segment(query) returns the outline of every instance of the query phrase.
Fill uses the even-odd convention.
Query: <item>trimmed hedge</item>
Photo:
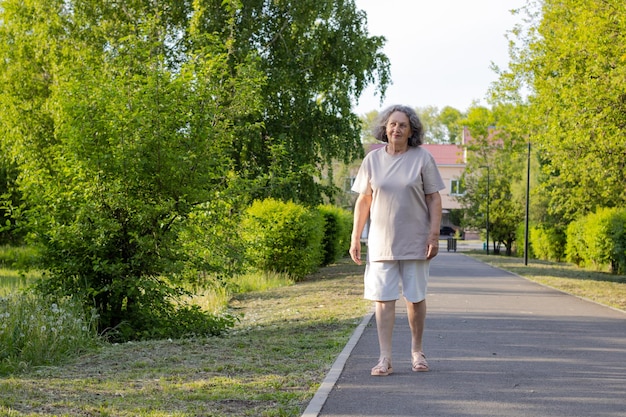
[[[261,201],[255,201],[246,211],[241,225],[242,237],[246,245],[246,256],[248,264],[257,270],[286,273],[295,280],[299,280],[309,273],[315,272],[321,263],[322,255],[322,242],[324,231],[324,218],[319,211],[307,208],[292,202],[284,202],[273,199],[269,199]]]
[[[561,232],[555,228],[537,226],[529,228],[529,243],[532,249],[532,253],[537,259],[560,262],[564,258],[565,252],[566,236]]]
[[[623,209],[613,217],[612,230],[612,237],[614,241],[614,271],[621,274],[626,274],[626,209]]]
[[[586,255],[585,228],[586,218],[584,217],[572,222],[568,225],[566,233],[567,237],[566,250],[565,252],[567,261],[575,264],[579,266],[584,266]]]
[[[579,266],[584,266],[599,269],[608,265],[613,273],[626,272],[626,210],[615,208],[604,208],[570,223],[567,230],[567,239],[566,252],[567,260]]]
[[[352,214],[346,210],[332,205],[321,205],[317,208],[324,219],[324,235],[322,245],[322,261],[321,265],[324,266],[334,263],[348,252],[349,248],[352,228]]]

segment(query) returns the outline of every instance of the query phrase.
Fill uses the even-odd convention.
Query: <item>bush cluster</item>
[[[106,329],[100,333],[102,338],[110,342],[125,342],[131,340],[177,339],[188,337],[199,337],[220,336],[236,324],[238,317],[227,312],[215,313],[204,310],[199,306],[183,302],[182,297],[192,295],[181,288],[174,287],[166,282],[153,283],[153,287],[160,286],[164,288],[160,291],[154,291],[144,286],[140,289],[146,293],[145,299],[149,299],[149,305],[126,309],[127,318],[114,328]],[[162,299],[163,294],[171,294],[168,298]]]
[[[617,208],[605,208],[583,217],[569,224],[567,231],[566,257],[568,261],[580,266],[598,269],[608,266],[614,273],[626,273],[626,210]]]
[[[329,205],[320,205],[317,209],[322,214],[324,221],[324,232],[322,244],[323,255],[322,258],[322,266],[330,265],[348,253],[350,242],[352,227],[352,216],[350,212],[335,206]]]
[[[125,282],[131,290],[133,285],[141,287],[145,300],[151,301],[150,308],[129,309],[125,320],[117,326],[99,334],[98,327],[101,312],[93,309],[86,314],[84,300],[64,298],[59,296],[52,298],[53,292],[19,292],[0,299],[0,375],[35,366],[55,364],[103,340],[116,341],[220,335],[235,324],[237,318],[229,314],[211,314],[194,305],[180,304],[173,301],[181,289],[162,280],[147,279]],[[213,269],[211,263],[192,263],[193,267],[226,279],[234,273],[242,273],[246,269],[270,276],[274,273],[286,274],[296,282],[321,266],[330,264],[346,254],[349,247],[352,220],[350,213],[345,210],[327,205],[310,208],[294,203],[270,199],[255,202],[240,216],[235,216],[220,226],[208,227],[205,233],[200,233],[211,219],[207,217],[195,222],[196,227],[182,237],[189,241],[185,251],[193,251],[204,246],[211,246],[211,254],[203,254],[208,259],[224,259],[238,248],[245,249],[232,260],[235,266]],[[37,257],[33,251],[18,251],[5,247],[0,253],[0,264],[17,267],[32,264]],[[206,240],[206,234],[212,234],[220,231],[212,240]],[[228,251],[220,252],[220,245],[228,245]],[[165,300],[157,301],[164,293],[169,295]],[[17,264],[18,252],[24,259]],[[225,232],[219,228],[232,228]]]
[[[347,251],[351,232],[350,215],[344,210],[329,206],[319,206],[315,208],[308,208],[292,202],[284,202],[273,199],[267,199],[262,201],[255,201],[245,212],[241,226],[241,233],[246,249],[246,260],[249,266],[259,271],[286,273],[297,281],[323,265],[327,265],[335,261]]]
[[[564,258],[564,254],[566,241],[566,237],[564,233],[555,227],[537,226],[529,227],[529,242],[533,256],[538,259],[559,262]]]

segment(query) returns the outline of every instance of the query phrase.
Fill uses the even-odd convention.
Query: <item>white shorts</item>
[[[429,275],[429,260],[399,260],[397,261],[387,261],[367,262],[365,270],[364,281],[364,298],[369,300],[378,301],[387,301],[398,300],[400,297],[400,281],[402,284],[402,294],[409,302],[416,303],[422,301],[426,298],[427,286]]]

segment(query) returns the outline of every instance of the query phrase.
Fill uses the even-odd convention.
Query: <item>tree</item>
[[[21,172],[20,186],[31,207],[28,216],[36,243],[42,246],[44,266],[51,275],[43,284],[46,292],[77,295],[100,313],[100,331],[115,330],[118,339],[176,336],[187,331],[214,333],[209,317],[172,301],[183,292],[166,279],[179,270],[181,258],[176,241],[181,226],[195,207],[216,197],[227,185],[228,172],[233,169],[230,157],[235,139],[232,129],[236,118],[258,112],[257,88],[263,81],[253,56],[233,69],[229,65],[228,43],[200,31],[197,23],[203,13],[180,10],[178,2],[120,4],[108,2],[29,1],[3,1],[0,52],[3,132]],[[225,1],[223,8],[232,11],[227,23],[233,24],[234,9]],[[175,42],[185,32],[185,42]]]
[[[261,69],[268,81],[261,86],[264,110],[262,117],[254,120],[262,127],[260,132],[239,135],[233,154],[236,169],[242,177],[251,181],[252,198],[272,197],[285,200],[289,199],[313,206],[321,203],[323,195],[332,198],[336,191],[332,184],[332,161],[339,160],[347,163],[363,155],[360,132],[361,124],[359,117],[351,112],[352,105],[367,85],[378,80],[380,91],[384,93],[390,77],[388,59],[380,51],[384,42],[383,37],[368,37],[365,13],[357,9],[353,0],[243,0],[238,11],[233,43],[234,63],[253,52],[259,56]],[[213,19],[205,21],[204,31],[208,33],[221,32],[225,29],[216,14]],[[319,180],[325,175],[329,178],[325,183]],[[216,0],[207,3],[221,3]],[[214,5],[212,10],[220,9]]]
[[[447,138],[445,139],[445,143],[454,144],[461,144],[462,129],[461,120],[466,116],[462,112],[457,109],[450,106],[445,106],[439,114],[439,119],[440,123],[444,126],[447,132]]]
[[[424,127],[424,142],[432,144],[439,143],[444,143],[447,137],[447,132],[444,126],[439,122],[439,109],[435,106],[427,106],[419,108],[419,107],[415,109]]]
[[[524,214],[524,203],[523,196],[514,194],[515,184],[523,178],[525,158],[522,153],[522,140],[506,129],[508,122],[513,119],[517,109],[512,106],[496,106],[491,110],[485,107],[478,106],[469,108],[467,118],[461,121],[469,130],[472,138],[465,145],[468,151],[467,166],[462,178],[467,193],[459,198],[465,209],[464,225],[475,229],[486,229],[488,215],[489,221],[489,245],[493,244],[493,253],[499,253],[501,243],[505,246],[507,255],[511,255],[518,225],[522,222]],[[490,213],[487,215],[487,205]]]
[[[18,214],[21,210],[22,199],[16,183],[18,173],[15,164],[11,163],[9,159],[5,157],[6,153],[1,151],[0,156],[0,245],[5,244],[16,244],[21,242],[24,236],[17,223]]]
[[[563,227],[572,220],[603,207],[616,207],[625,205],[626,159],[626,68],[623,64],[626,53],[626,3],[618,0],[577,0],[557,1],[550,0],[541,2],[530,2],[526,9],[528,17],[527,26],[515,28],[518,43],[512,43],[511,55],[512,60],[508,70],[501,72],[499,84],[495,90],[500,100],[524,101],[528,104],[527,134],[538,152],[543,171],[542,188],[549,198],[549,215]]]
[[[417,108],[416,111],[425,128],[425,142],[435,144],[451,144],[460,143],[460,137],[462,132],[462,128],[459,122],[463,118],[463,114],[458,110],[449,106],[444,107],[441,111],[436,106],[427,106],[422,108]]]
[[[50,275],[44,286],[47,292],[77,295],[100,312],[100,330],[116,329],[120,339],[162,336],[186,330],[175,322],[198,324],[196,310],[179,306],[174,300],[182,289],[173,284],[185,264],[217,270],[226,275],[236,269],[187,258],[196,246],[178,242],[204,222],[221,216],[233,219],[247,202],[266,195],[317,204],[324,192],[332,196],[333,188],[320,180],[322,169],[335,158],[348,160],[362,154],[359,138],[359,118],[350,112],[351,103],[368,84],[378,79],[383,90],[388,82],[388,60],[379,51],[384,39],[367,37],[364,14],[350,1],[309,1],[227,0],[110,2],[102,0],[3,0],[0,4],[0,135],[17,166],[19,186],[29,205],[28,219],[35,242],[43,247],[43,262]],[[222,259],[237,249],[230,242],[224,250],[214,251]],[[232,239],[232,230],[222,236]]]
[[[373,131],[376,122],[379,116],[379,112],[377,110],[373,110],[361,116],[362,130],[362,135],[361,142],[364,144],[380,143],[373,135]]]

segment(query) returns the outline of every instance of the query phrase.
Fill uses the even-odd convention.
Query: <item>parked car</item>
[[[463,237],[463,233],[460,229],[456,229],[450,226],[442,226],[440,229],[440,235],[443,236],[453,237],[457,235],[458,232],[458,234],[462,240]]]

